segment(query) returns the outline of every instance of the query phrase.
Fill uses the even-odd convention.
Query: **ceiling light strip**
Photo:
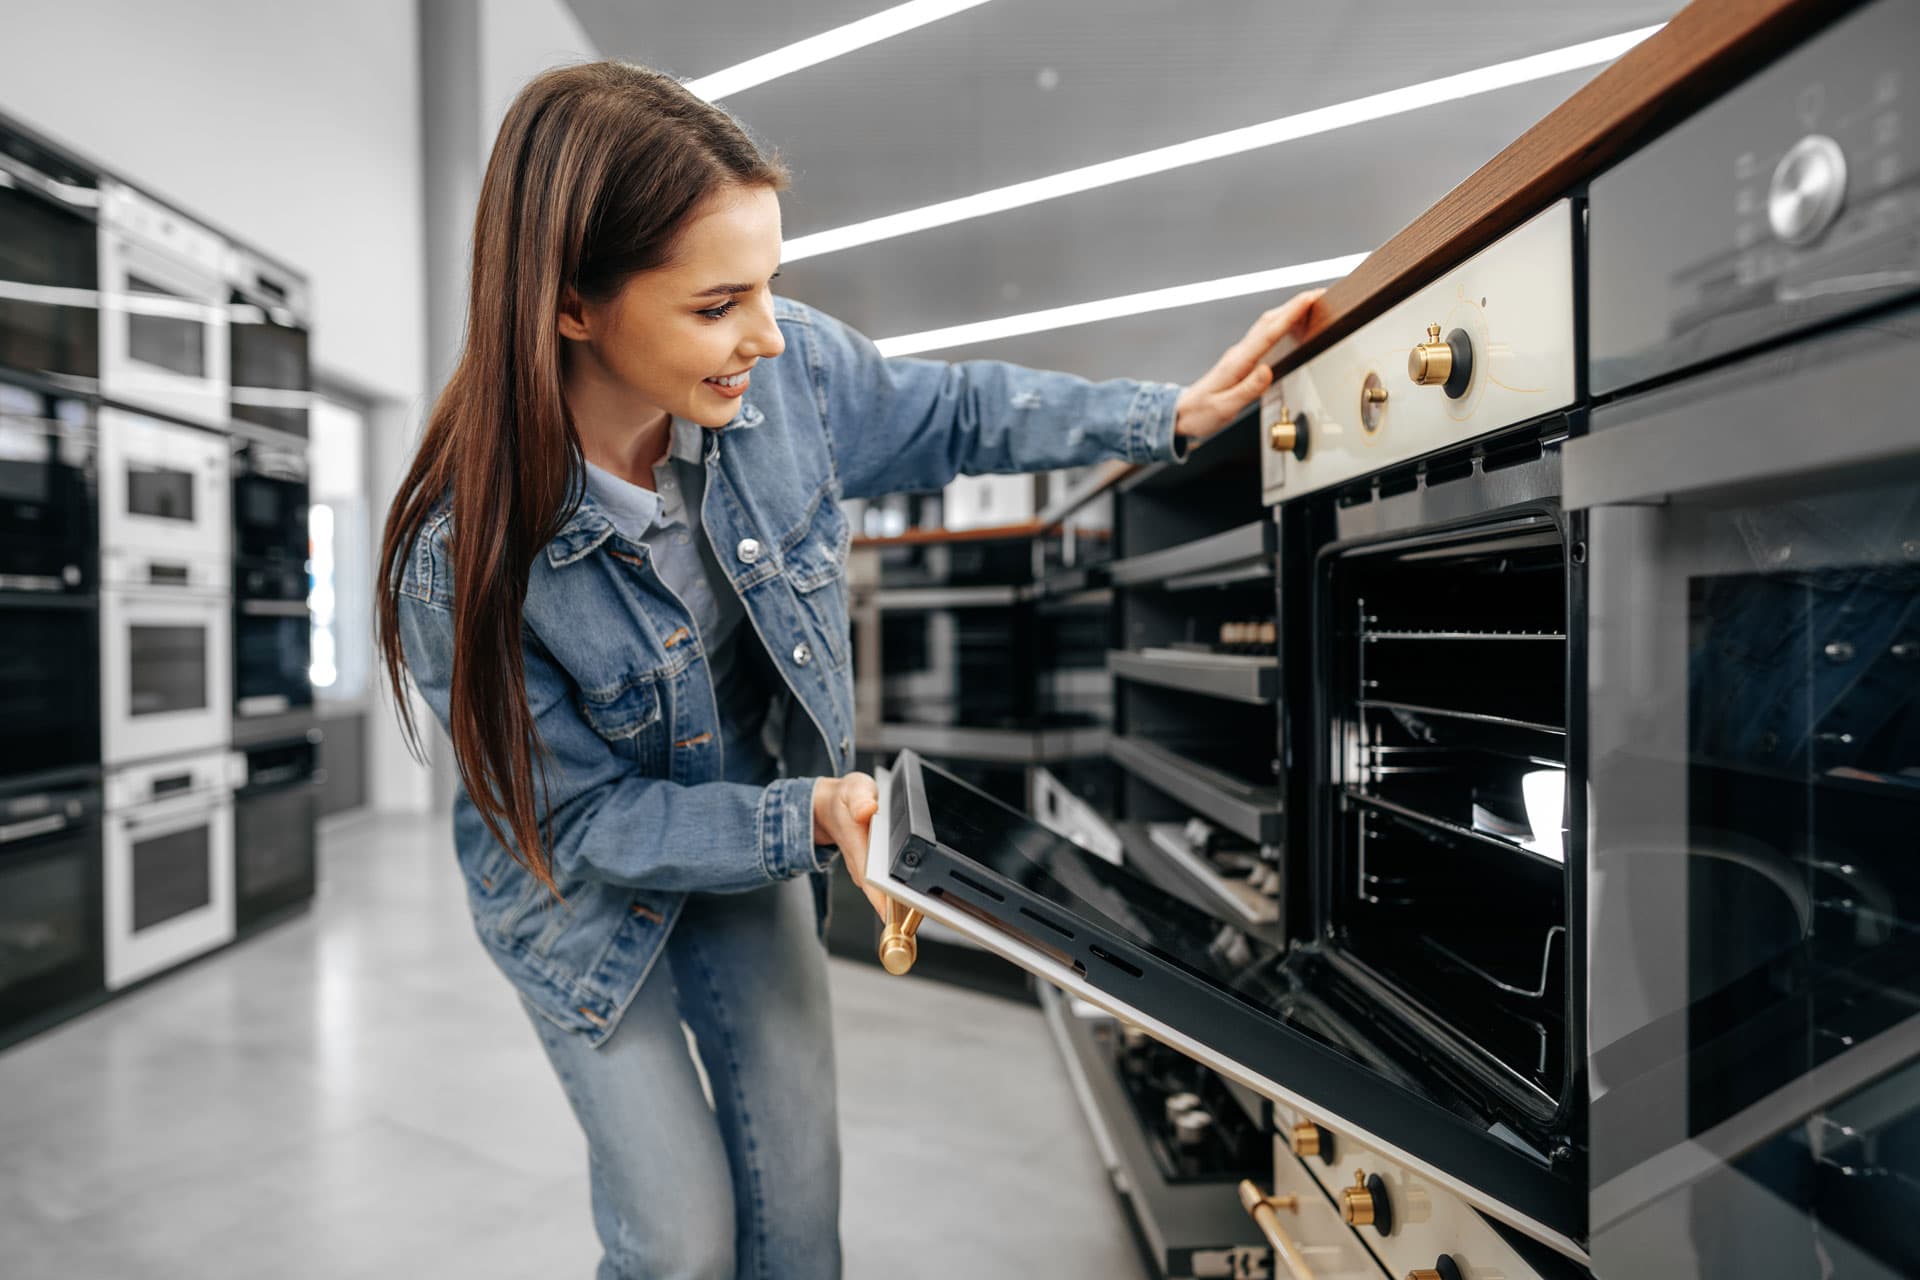
[[[910,0],[882,11],[686,83],[687,89],[710,102],[885,40],[977,6],[988,0]]]
[[[1206,161],[1218,159],[1521,84],[1612,61],[1660,29],[1658,24],[1640,29],[1287,116],[1278,119],[787,240],[782,247],[782,260],[786,263],[1014,209]]]
[[[1278,268],[898,336],[877,341],[876,345],[884,356],[905,355],[984,342],[1336,279],[1350,273],[1369,255],[1362,253],[1286,266]]]

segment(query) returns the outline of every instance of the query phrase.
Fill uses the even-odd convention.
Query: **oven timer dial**
[[[1816,134],[1804,137],[1784,154],[1772,174],[1767,200],[1767,215],[1770,228],[1781,241],[1791,245],[1805,245],[1818,237],[1834,221],[1844,201],[1847,182],[1846,154],[1832,137]]]
[[[1408,358],[1408,373],[1411,380],[1418,386],[1441,386],[1449,398],[1458,399],[1466,394],[1472,381],[1473,365],[1473,348],[1471,338],[1464,329],[1455,328],[1442,340],[1440,324],[1434,323],[1427,326],[1427,341],[1413,345]]]
[[[1268,429],[1269,446],[1274,452],[1290,453],[1298,460],[1304,460],[1309,452],[1310,436],[1308,421],[1304,413],[1294,414],[1283,401],[1276,417]]]

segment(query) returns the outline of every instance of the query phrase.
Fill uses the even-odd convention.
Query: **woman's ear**
[[[557,314],[557,329],[562,338],[574,341],[590,341],[593,335],[587,320],[585,304],[573,286],[565,286],[562,293]]]

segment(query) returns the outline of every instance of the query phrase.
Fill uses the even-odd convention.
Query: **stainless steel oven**
[[[311,899],[316,885],[319,788],[325,777],[317,762],[322,733],[317,727],[297,738],[252,746],[245,751],[245,780],[235,797],[236,926],[243,932]]]
[[[234,540],[234,713],[241,727],[253,722],[261,723],[312,707],[311,644],[307,466],[304,452],[255,441],[245,443],[235,451],[233,490]]]
[[[100,411],[100,501],[101,543],[109,555],[123,550],[158,564],[183,567],[216,562],[224,566],[231,558],[232,534],[229,526],[231,449],[226,437],[108,406]]]
[[[312,386],[309,356],[311,307],[306,284],[298,275],[236,246],[230,250],[228,268],[229,351],[231,368],[231,416],[235,420],[303,437],[307,435]]]
[[[78,397],[0,382],[0,590],[66,593],[93,591],[98,585],[97,438],[92,405]]]
[[[1597,408],[1591,436],[1569,455],[1569,499],[1590,510],[1592,578],[1590,650],[1593,1253],[1601,1272],[1633,1275],[1659,1258],[1677,1274],[1912,1275],[1920,1261],[1920,941],[1920,436],[1910,398],[1920,311],[1863,320],[1787,350]]]
[[[0,367],[47,378],[67,388],[94,391],[98,386],[100,333],[97,213],[100,198],[97,176],[34,140],[0,123]]]
[[[221,750],[116,771],[108,776],[104,866],[105,980],[109,989],[118,989],[232,940],[235,935],[233,815],[232,789],[243,773],[239,759]]]
[[[0,1047],[34,1030],[39,1021],[103,988],[101,799],[96,779],[82,783],[0,795]]]
[[[118,182],[102,181],[99,274],[102,292],[101,390],[109,398],[217,427],[227,423],[230,403],[227,266],[228,246],[220,236]]]

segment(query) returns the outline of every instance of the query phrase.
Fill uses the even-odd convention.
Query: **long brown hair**
[[[669,76],[633,65],[608,61],[549,70],[526,84],[507,111],[484,175],[474,226],[468,325],[462,356],[430,414],[424,438],[389,511],[381,547],[376,639],[409,745],[422,755],[407,690],[397,595],[415,540],[441,502],[450,501],[454,636],[448,725],[462,783],[491,834],[556,896],[548,844],[536,800],[535,768],[544,751],[527,701],[522,650],[523,608],[533,559],[571,517],[581,497],[582,450],[563,392],[562,348],[556,325],[564,290],[570,286],[586,301],[610,301],[631,275],[668,263],[678,231],[707,197],[729,186],[785,187],[788,174],[777,159],[763,154],[728,114],[698,98]]]

